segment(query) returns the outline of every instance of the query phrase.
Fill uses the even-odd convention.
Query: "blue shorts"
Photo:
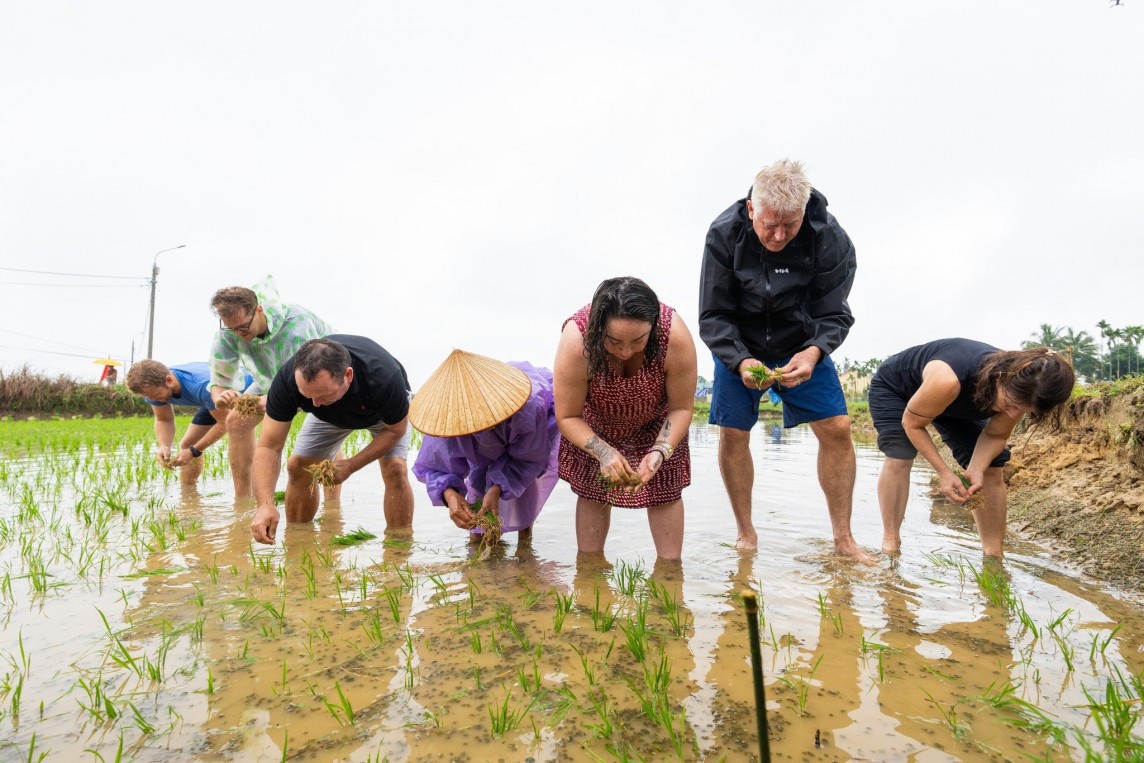
[[[818,421],[847,414],[846,402],[835,366],[829,356],[825,356],[815,367],[810,379],[792,388],[773,384],[771,388],[782,402],[784,427],[789,428],[805,423]],[[748,388],[737,373],[733,373],[716,358],[709,423],[749,431],[758,420],[760,400],[768,391]],[[789,362],[790,357],[777,359],[759,359],[771,368],[780,367]]]
[[[868,392],[869,410],[877,435],[877,446],[887,457],[912,461],[918,453],[902,427],[902,419],[908,402],[887,387],[875,375]],[[988,419],[972,420],[939,415],[931,423],[951,451],[956,461],[963,469],[968,467],[978,439],[988,423]],[[999,455],[990,463],[990,467],[1001,467],[1010,460],[1011,450],[1006,446]]]
[[[193,424],[209,426],[214,426],[217,422],[210,408],[203,406],[198,409],[194,415],[191,423]]]

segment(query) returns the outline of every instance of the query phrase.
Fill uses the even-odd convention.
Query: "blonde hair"
[[[752,191],[752,199],[754,208],[759,211],[764,207],[781,215],[787,215],[803,212],[810,198],[812,187],[804,172],[804,168],[801,162],[788,159],[782,159],[769,166],[765,167],[756,175]]]

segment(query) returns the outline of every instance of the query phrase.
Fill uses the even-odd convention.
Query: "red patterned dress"
[[[645,363],[638,373],[630,377],[622,377],[610,366],[602,373],[590,378],[583,413],[584,420],[598,436],[620,451],[635,471],[654,444],[669,411],[664,366],[674,309],[661,303],[659,321],[662,350],[658,357]],[[620,489],[609,489],[600,479],[599,463],[595,457],[581,450],[562,438],[559,451],[559,477],[569,483],[574,493],[589,500],[621,507],[648,507],[671,503],[679,499],[683,488],[689,485],[691,478],[688,439],[685,435],[670,460],[662,466],[649,483],[633,493]],[[590,305],[586,305],[570,318],[584,335],[587,329]]]

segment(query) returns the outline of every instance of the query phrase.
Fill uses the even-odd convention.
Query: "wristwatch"
[[[198,449],[191,443],[188,448],[193,458],[198,458],[203,455],[203,451]]]

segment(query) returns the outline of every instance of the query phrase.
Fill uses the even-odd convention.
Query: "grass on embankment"
[[[25,366],[13,371],[0,370],[0,416],[15,418],[37,417],[106,416],[110,417],[123,416],[149,415],[150,407],[142,398],[133,394],[123,385],[104,386],[99,384],[84,383],[65,375],[50,378]]]

